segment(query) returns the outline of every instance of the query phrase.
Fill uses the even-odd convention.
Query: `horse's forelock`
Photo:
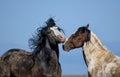
[[[53,18],[49,18],[46,23],[48,27],[52,27],[56,25],[54,19]]]

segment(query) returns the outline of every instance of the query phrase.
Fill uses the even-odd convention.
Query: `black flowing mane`
[[[58,57],[59,57],[59,52],[58,45],[53,38],[48,35],[49,31],[48,33],[48,28],[53,27],[53,26],[58,27],[58,29],[64,33],[64,31],[60,28],[57,26],[56,25],[55,20],[54,22],[53,18],[49,18],[48,21],[47,21],[45,26],[37,28],[37,32],[35,34],[37,35],[33,35],[33,37],[29,39],[28,43],[29,41],[29,46],[33,51],[33,53],[36,57],[37,53],[39,53],[41,49],[45,46],[46,42],[46,39],[49,39],[49,41],[51,45],[50,44],[51,48],[54,48],[52,49],[58,52],[56,52]]]

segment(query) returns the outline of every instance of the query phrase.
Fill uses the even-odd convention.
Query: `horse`
[[[0,72],[0,77],[61,77],[62,70],[61,67],[59,60],[59,49],[58,44],[63,43],[65,41],[65,37],[63,33],[63,30],[57,26],[53,18],[49,18],[46,22],[46,23],[47,24],[42,27],[37,28],[37,30],[36,35],[33,35],[33,37],[29,39],[29,43],[30,47],[31,48],[33,52],[31,52],[21,49],[11,49],[9,50],[1,56],[1,60],[7,65],[5,66],[4,65],[0,66],[3,72],[5,70],[6,74],[8,75],[3,76],[2,72],[1,74]],[[9,70],[7,72],[5,69]],[[4,66],[5,67],[1,67],[3,66]]]
[[[11,71],[8,70],[9,68],[6,63],[7,62],[2,61],[0,57],[0,77],[8,77],[9,76],[9,72]],[[6,70],[6,68],[7,68],[7,69]]]
[[[89,28],[89,24],[86,25],[78,28],[78,30],[69,37],[68,40],[67,39],[63,45],[63,49],[66,51],[69,51],[76,48],[82,48],[84,60],[88,70],[88,77],[120,77],[120,57],[119,57],[115,55],[103,45],[99,38],[97,37],[95,33],[88,29]]]

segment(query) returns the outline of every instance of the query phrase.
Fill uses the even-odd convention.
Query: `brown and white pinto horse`
[[[91,77],[120,77],[120,57],[119,57],[115,55],[111,52],[103,45],[99,39],[93,32],[88,29],[89,25],[88,23],[88,25],[81,27],[73,34],[68,38],[68,41],[67,39],[63,46],[63,48],[65,51],[69,51],[69,50],[82,47],[84,59],[86,64],[88,68],[88,76]]]

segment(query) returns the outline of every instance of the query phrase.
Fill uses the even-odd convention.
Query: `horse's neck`
[[[45,45],[41,49],[36,51],[35,54],[37,58],[41,58],[41,56],[43,56],[43,54],[45,53],[45,51],[48,51],[48,53],[56,52],[56,54],[59,59],[59,50],[58,50],[58,44],[55,43],[52,43],[52,42],[51,43],[49,38],[45,38],[45,41],[42,42],[45,42]],[[44,50],[46,50],[44,51]],[[50,51],[50,52],[49,52]],[[50,55],[50,54],[49,54]]]
[[[58,58],[59,60],[59,54],[58,43],[57,44],[54,40],[53,43],[51,41],[53,40],[49,38],[46,42],[49,42],[47,43],[46,43],[46,47],[50,47],[51,49],[55,51]]]
[[[97,59],[103,55],[104,53],[108,52],[107,48],[103,45],[97,36],[92,32],[90,34],[90,41],[85,42],[83,47],[83,51],[84,57],[86,60],[85,59],[87,66],[89,62],[94,59]]]
[[[48,39],[46,39],[45,43],[46,41],[45,47],[51,49],[52,49],[50,45],[50,43]]]

